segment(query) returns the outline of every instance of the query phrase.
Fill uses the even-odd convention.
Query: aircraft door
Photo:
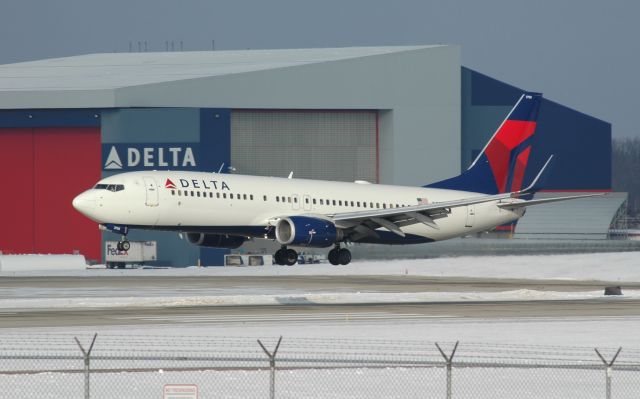
[[[308,211],[312,210],[312,206],[310,196],[308,195],[304,195],[303,198],[303,206],[304,210]]]
[[[300,204],[299,195],[297,194],[292,194],[292,209],[295,210],[301,209],[300,208]]]
[[[465,208],[467,208],[467,212],[466,219],[465,227],[473,227],[475,220],[475,205],[469,205]]]
[[[158,188],[154,179],[150,177],[143,177],[146,193],[146,200],[145,205],[153,207],[159,205],[159,197]]]

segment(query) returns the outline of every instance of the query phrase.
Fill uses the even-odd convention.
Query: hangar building
[[[269,50],[95,54],[4,65],[0,65],[0,169],[5,195],[0,197],[4,228],[0,230],[0,251],[7,253],[66,253],[77,251],[100,262],[102,242],[116,237],[99,229],[70,206],[72,198],[108,174],[134,170],[180,169],[276,176],[287,176],[292,170],[296,177],[347,181],[360,180],[391,184],[421,185],[458,174],[477,154],[516,101],[521,90],[461,66],[458,45]],[[526,173],[535,173],[552,152],[559,161],[547,186],[554,191],[609,191],[611,186],[611,124],[544,99],[536,137],[538,149]],[[220,264],[225,250],[194,247],[172,232],[132,232],[129,238],[158,240],[159,259],[170,264]]]

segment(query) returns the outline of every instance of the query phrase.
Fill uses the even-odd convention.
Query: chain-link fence
[[[0,398],[351,398],[636,398],[640,397],[640,349],[562,347],[397,340],[270,338],[186,336],[122,335],[80,335],[76,337],[63,334],[4,334],[0,335]]]

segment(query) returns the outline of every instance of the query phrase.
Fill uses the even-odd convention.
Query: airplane
[[[271,177],[184,171],[140,171],[117,174],[102,179],[93,187],[75,197],[72,204],[81,213],[100,224],[101,228],[121,234],[117,249],[128,250],[130,244],[126,237],[130,229],[164,230],[185,233],[188,242],[199,246],[234,249],[253,238],[275,240],[281,247],[274,254],[275,264],[294,265],[299,254],[288,246],[320,248],[334,247],[327,253],[331,265],[345,265],[351,262],[351,252],[342,243],[408,244],[427,243],[486,231],[516,221],[524,215],[527,206],[599,195],[591,194],[531,200],[534,193],[540,189],[543,175],[553,156],[549,158],[536,176],[525,186],[525,173],[531,151],[542,94],[525,91],[470,167],[460,175],[421,187],[414,187],[374,184],[363,181],[343,182]]]

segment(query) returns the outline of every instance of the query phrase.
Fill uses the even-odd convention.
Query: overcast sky
[[[640,137],[635,113],[640,111],[638,96],[640,89],[640,1],[528,0],[437,1],[319,0],[206,1],[202,0],[40,0],[3,0],[0,4],[0,64],[98,52],[128,51],[130,41],[136,50],[138,41],[147,41],[149,51],[164,51],[166,41],[173,41],[176,48],[183,42],[184,50],[209,50],[214,39],[216,50],[396,45],[450,43],[460,45],[463,65],[527,90],[540,91],[550,99],[612,123],[614,137]]]

